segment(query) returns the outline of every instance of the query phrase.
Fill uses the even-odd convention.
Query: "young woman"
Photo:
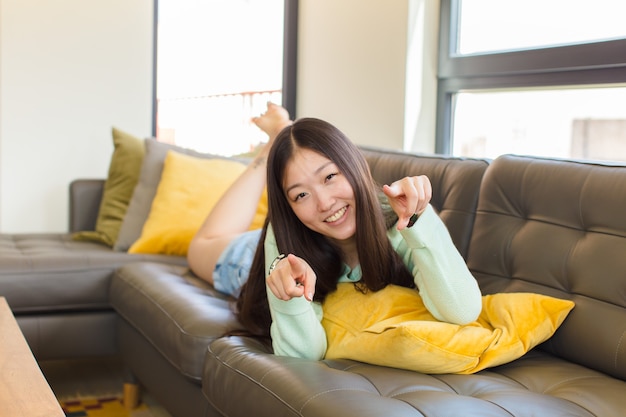
[[[379,291],[389,284],[417,288],[427,308],[437,319],[457,324],[465,324],[476,320],[482,307],[480,290],[455,247],[445,226],[430,205],[431,185],[426,176],[407,177],[380,188],[374,183],[363,155],[337,128],[319,119],[300,119],[292,123],[284,119],[283,109],[271,107],[258,123],[262,126],[283,126],[275,137],[269,132],[266,182],[251,174],[265,164],[265,154],[257,158],[211,214],[190,247],[189,264],[197,274],[214,283],[217,289],[238,296],[238,316],[252,334],[271,337],[274,350],[277,355],[322,359],[326,351],[326,336],[321,323],[323,300],[342,282],[353,282],[360,291]],[[255,204],[265,185],[267,187],[269,211],[265,227],[260,231],[243,233],[251,222]],[[395,227],[387,228],[380,198],[382,194],[397,217]],[[262,123],[279,113],[281,123]],[[213,223],[220,224],[218,230],[209,230]],[[238,221],[243,224],[229,229]]]

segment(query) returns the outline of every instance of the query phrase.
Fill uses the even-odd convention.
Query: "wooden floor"
[[[78,399],[112,397],[116,396],[121,397],[125,378],[124,366],[119,358],[109,357],[108,358],[86,359],[80,359],[68,361],[45,361],[39,362],[40,367],[58,400],[62,401],[72,399]],[[147,394],[142,392],[141,399],[149,408],[151,417],[170,417],[172,416]]]

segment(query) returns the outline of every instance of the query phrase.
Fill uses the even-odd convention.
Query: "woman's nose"
[[[324,212],[330,210],[335,202],[335,200],[333,196],[329,193],[323,192],[319,192],[318,195],[318,209],[320,212]]]

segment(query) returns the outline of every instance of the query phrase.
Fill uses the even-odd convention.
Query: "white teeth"
[[[336,221],[343,216],[347,209],[348,208],[344,207],[341,209],[333,215],[324,220],[326,221],[324,222],[332,222]]]

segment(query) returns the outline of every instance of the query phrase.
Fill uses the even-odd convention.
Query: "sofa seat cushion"
[[[420,416],[433,417],[452,416],[475,417],[549,416],[621,416],[626,408],[626,382],[535,350],[512,363],[470,375],[447,374],[429,375],[411,371],[383,367],[347,360],[334,360],[312,361],[272,355],[270,348],[257,340],[241,337],[228,337],[213,341],[207,354],[203,391],[209,402],[224,415],[253,415],[258,417],[299,416],[331,417],[340,416],[378,417],[383,416]],[[232,398],[245,398],[245,401],[232,401]]]
[[[187,267],[144,262],[125,265],[117,270],[112,280],[110,292],[110,302],[119,315],[140,333],[176,368],[184,375],[198,383],[201,379],[206,352],[210,343],[215,339],[233,330],[240,328],[231,307],[233,299],[219,293],[211,285],[195,276]]]
[[[109,309],[108,292],[111,277],[115,269],[126,263],[141,260],[153,260],[178,264],[186,264],[185,258],[159,255],[133,255],[117,252],[99,243],[72,240],[71,234],[0,234],[0,294],[6,298],[14,313],[18,314],[27,313],[54,312]]]

